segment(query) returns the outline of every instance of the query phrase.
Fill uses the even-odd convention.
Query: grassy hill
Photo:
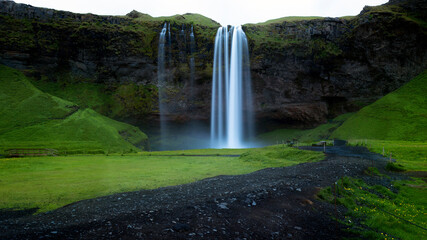
[[[331,138],[350,139],[367,139],[388,140],[411,141],[427,141],[427,71],[424,72],[399,89],[385,96],[379,100],[355,113],[350,113],[342,115],[325,124],[320,125],[317,128],[304,130],[298,129],[280,129],[259,135],[258,139],[266,143],[272,144],[284,140],[299,139],[299,141],[308,142]]]
[[[19,71],[0,65],[0,150],[9,148],[26,147],[33,147],[54,148],[66,153],[111,152],[127,152],[140,150],[137,146],[141,147],[147,139],[146,135],[137,128],[105,117],[90,109],[83,109],[73,103],[40,91]]]
[[[346,139],[359,139],[364,138],[368,139],[391,140],[427,141],[427,71],[424,72],[399,89],[389,94],[372,104],[362,109],[357,113],[346,121],[332,133],[331,137]]]

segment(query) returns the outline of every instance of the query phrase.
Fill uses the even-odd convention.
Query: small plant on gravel
[[[363,172],[366,174],[372,176],[379,176],[380,174],[377,168],[375,167],[369,167]]]

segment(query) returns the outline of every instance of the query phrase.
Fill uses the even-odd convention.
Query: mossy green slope
[[[331,137],[346,139],[364,139],[397,140],[422,141],[427,140],[427,71],[424,72],[399,89],[389,94],[372,104],[362,109],[356,114],[346,121],[332,133]]]
[[[64,118],[79,107],[72,103],[42,92],[33,86],[26,78],[23,74],[16,70],[0,65],[0,134],[4,134],[6,132],[19,127],[29,126],[39,124],[47,121],[51,119],[57,119]]]
[[[78,105],[43,92],[33,86],[27,78],[20,71],[0,65],[0,138],[1,148],[28,147],[44,147],[55,148],[61,151],[76,152],[104,151],[113,152],[124,152],[141,150],[135,146],[141,146],[147,140],[147,136],[136,127],[107,118],[90,109],[81,109]]]

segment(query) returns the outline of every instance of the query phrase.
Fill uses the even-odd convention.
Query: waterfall
[[[164,139],[165,140],[167,132],[166,127],[166,123],[165,114],[167,111],[166,103],[164,103],[165,97],[166,74],[165,69],[165,54],[166,36],[168,23],[165,23],[160,33],[159,39],[158,52],[158,67],[157,74],[158,80],[157,84],[158,88],[159,107],[160,125],[160,138],[162,143]]]
[[[211,109],[211,147],[222,148],[220,147],[235,148],[241,148],[246,147],[253,134],[253,121],[252,100],[250,70],[249,53],[246,35],[240,25],[229,29],[226,27],[220,27],[217,32],[215,41],[213,71]]]
[[[187,51],[187,42],[185,30],[185,26],[183,23],[181,29],[179,36],[180,34],[180,41],[178,46],[180,51],[179,50],[180,58],[180,63],[186,63],[187,61],[186,55]]]
[[[194,89],[195,71],[195,61],[194,57],[195,51],[195,39],[194,35],[193,26],[191,26],[190,41],[190,81],[190,100],[193,100],[194,96]]]
[[[165,47],[166,41],[167,23],[165,23],[160,33],[159,39],[158,52],[158,85],[159,89],[162,88],[165,82]]]
[[[168,58],[169,66],[173,65],[172,64],[172,43],[171,34],[170,23],[168,23],[168,45],[169,51]]]

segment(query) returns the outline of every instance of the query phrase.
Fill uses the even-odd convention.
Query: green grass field
[[[413,171],[427,171],[427,142],[413,141],[398,141],[380,140],[361,139],[357,140],[350,140],[348,141],[350,145],[366,146],[370,151],[382,154],[384,148],[384,156],[390,157],[390,153],[393,159],[396,159],[397,163],[403,165],[406,170]]]
[[[76,201],[117,193],[145,189],[150,189],[187,183],[210,177],[221,175],[230,175],[245,174],[265,168],[288,166],[309,161],[318,161],[324,158],[323,153],[305,151],[279,146],[273,146],[268,148],[252,149],[241,157],[223,157],[219,156],[201,157],[177,156],[151,156],[136,154],[123,156],[112,155],[108,156],[102,155],[45,157],[0,159],[0,209],[5,208],[21,209],[30,208],[39,208],[39,212],[51,210]],[[220,153],[233,154],[241,154],[244,150],[221,150]],[[197,151],[192,149],[191,154],[203,155],[214,150]],[[175,154],[168,152],[167,154],[179,155],[184,151],[180,151]]]
[[[427,228],[427,224],[426,205],[427,207],[426,190],[427,184],[423,181],[419,180],[411,181],[397,181],[393,182],[394,187],[399,191],[398,195],[386,187],[377,185],[373,186],[367,184],[361,180],[347,177],[339,180],[337,184],[336,190],[333,190],[329,187],[322,190],[318,195],[322,199],[333,203],[334,199],[335,191],[337,192],[337,202],[345,206],[348,210],[345,219],[341,222],[349,227],[347,230],[361,235],[365,239],[403,239],[412,240],[425,239],[427,236],[427,232],[421,228]]]
[[[9,148],[26,148],[30,147],[47,148],[54,148],[62,152],[72,153],[103,152],[133,152],[139,151],[147,139],[146,135],[137,128],[127,124],[116,121],[101,115],[89,108],[83,108],[73,102],[67,101],[41,91],[37,88],[20,72],[11,68],[0,65],[0,155],[2,150]]]

